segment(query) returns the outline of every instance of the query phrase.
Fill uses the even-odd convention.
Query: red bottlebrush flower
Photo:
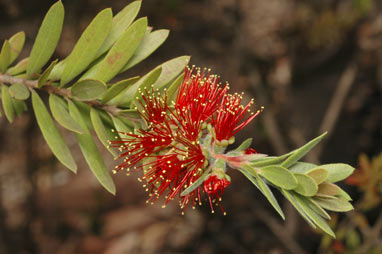
[[[216,117],[214,117],[213,121],[213,125],[215,129],[216,140],[220,141],[224,140],[228,140],[243,128],[259,114],[263,110],[258,110],[255,114],[251,112],[251,116],[242,122],[241,122],[246,116],[250,112],[249,108],[253,103],[252,99],[245,107],[241,105],[242,95],[236,94],[232,95],[228,94],[223,99],[221,107],[218,109]]]
[[[139,111],[143,119],[149,124],[160,124],[164,122],[169,120],[168,117],[168,111],[169,109],[167,105],[167,94],[162,95],[158,90],[155,94],[153,87],[149,93],[145,88],[145,92],[141,92],[142,100],[140,100],[140,104],[143,109],[142,111]]]
[[[245,117],[252,102],[245,107],[240,105],[241,97],[237,95],[228,95],[228,85],[221,87],[216,76],[203,73],[198,69],[185,69],[185,77],[179,88],[173,108],[168,106],[166,93],[162,94],[152,89],[139,92],[142,98],[137,106],[140,114],[147,124],[147,129],[141,129],[133,133],[124,133],[127,137],[117,141],[112,141],[113,147],[119,147],[122,152],[120,157],[126,159],[115,169],[120,170],[125,169],[129,171],[131,168],[144,171],[144,176],[140,179],[146,181],[143,185],[149,193],[148,202],[154,202],[161,196],[165,196],[165,202],[164,206],[178,195],[182,194],[180,202],[181,209],[185,210],[190,203],[194,208],[197,202],[201,205],[201,197],[204,192],[208,197],[212,212],[215,212],[211,204],[216,203],[224,211],[220,203],[222,194],[230,182],[225,174],[226,166],[222,166],[222,179],[210,172],[214,170],[209,163],[219,158],[224,158],[224,144],[229,141],[218,143],[222,146],[215,149],[213,139],[220,141],[231,137],[241,129],[259,113],[252,116],[240,124]],[[205,174],[211,174],[204,184],[198,179]],[[192,186],[195,182],[201,185]]]
[[[220,106],[221,100],[229,89],[228,85],[224,86],[223,88],[219,86],[218,79],[217,77],[209,74],[200,73],[200,69],[196,69],[196,74],[194,74],[194,68],[190,69],[185,68],[185,76],[182,83],[179,88],[175,104],[178,114],[181,115],[189,113],[190,121],[195,122],[204,121],[210,118]]]
[[[217,202],[217,203],[225,214],[224,210],[221,205],[221,196],[223,195],[225,188],[229,186],[230,183],[231,182],[224,178],[220,179],[217,175],[211,175],[204,183],[203,187],[204,191],[208,194],[209,201],[212,212],[214,212],[213,206],[213,202]]]

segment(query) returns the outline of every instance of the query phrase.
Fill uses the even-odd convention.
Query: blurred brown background
[[[265,105],[265,111],[236,137],[239,142],[248,137],[254,137],[253,147],[261,153],[280,154],[297,147],[325,130],[330,132],[323,144],[315,149],[305,160],[313,162],[344,162],[356,166],[359,153],[375,156],[382,151],[382,128],[382,2],[377,0],[266,0],[161,0],[144,0],[139,16],[148,16],[150,25],[157,29],[166,28],[171,30],[169,38],[156,53],[125,75],[142,74],[168,59],[185,54],[192,55],[191,64],[208,67],[224,81],[229,81],[232,91],[245,91],[246,99],[255,97],[257,106]],[[55,160],[42,138],[33,115],[30,111],[10,125],[3,116],[0,121],[0,253],[105,253],[109,254],[138,253],[318,253],[321,236],[308,226],[279,195],[288,219],[284,223],[257,190],[240,174],[231,171],[232,183],[223,196],[223,205],[229,215],[211,214],[207,204],[182,216],[176,202],[162,210],[160,203],[150,206],[145,204],[146,194],[134,176],[115,175],[117,196],[111,196],[99,186],[87,167],[72,134],[62,131],[79,165],[79,174],[74,175]],[[0,39],[4,40],[22,29],[27,33],[27,41],[22,57],[28,54],[44,14],[54,1],[0,0]],[[63,0],[66,11],[64,29],[55,56],[61,59],[67,55],[85,27],[101,8],[111,7],[115,14],[131,1],[119,0]],[[366,214],[371,225],[382,211],[380,206]],[[342,185],[356,200],[359,195],[354,187]],[[108,165],[113,168],[114,160],[103,150]]]

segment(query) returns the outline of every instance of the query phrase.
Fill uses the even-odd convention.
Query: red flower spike
[[[211,75],[207,72],[192,68],[193,69],[185,69],[185,77],[178,89],[177,97],[174,103],[174,109],[168,107],[166,92],[162,95],[153,89],[140,91],[141,99],[137,106],[139,112],[148,125],[148,130],[139,129],[137,134],[125,133],[126,138],[120,140],[112,141],[113,147],[119,147],[122,153],[120,157],[126,159],[117,168],[118,170],[125,169],[129,171],[131,167],[137,170],[143,170],[144,174],[141,180],[146,181],[143,185],[149,193],[148,202],[154,203],[161,196],[165,196],[164,206],[198,180],[201,175],[207,170],[208,162],[211,157],[229,158],[221,154],[216,154],[204,144],[211,133],[211,128],[202,128],[210,125],[215,131],[216,140],[226,142],[256,116],[260,112],[246,118],[251,102],[245,107],[241,105],[241,96],[228,94],[229,87],[219,85],[217,76]],[[202,192],[205,192],[208,197],[212,212],[214,212],[212,204],[217,203],[225,214],[220,202],[225,189],[231,182],[225,178],[220,179],[215,173],[209,177],[204,183],[184,196],[180,196],[180,205],[184,212],[190,203],[194,209],[197,203],[201,204]],[[237,159],[239,164],[241,158],[236,158],[229,157],[230,160]],[[248,150],[245,154],[254,152],[254,150]],[[204,145],[203,151],[201,145]]]
[[[157,92],[155,93],[153,87],[150,94],[145,88],[145,92],[141,92],[142,100],[138,101],[143,108],[143,110],[139,112],[144,120],[149,124],[160,124],[166,121],[169,121],[168,114],[167,98],[167,94],[161,95],[161,93]]]
[[[210,205],[212,213],[214,213],[213,204],[214,203],[216,202],[220,207],[224,214],[226,214],[224,210],[221,205],[221,196],[223,195],[225,188],[229,186],[230,183],[231,182],[224,178],[221,179],[217,177],[219,176],[213,175],[212,175],[204,182],[203,189],[208,195]]]
[[[255,113],[252,112],[250,117],[244,120],[248,113],[250,112],[249,108],[253,103],[252,99],[245,107],[241,105],[242,95],[236,94],[232,95],[228,94],[223,99],[221,107],[218,109],[216,117],[213,118],[213,125],[215,130],[216,140],[220,141],[224,140],[228,140],[243,128],[258,115],[259,115],[263,108]]]
[[[120,158],[126,157],[123,163],[122,163],[115,168],[118,170],[120,170],[134,166],[143,159],[153,153],[157,153],[165,149],[172,143],[173,139],[171,130],[165,125],[160,125],[162,126],[155,127],[148,131],[140,130],[140,134],[124,133],[127,137],[121,140],[112,142],[113,147],[118,147],[121,151]]]
[[[196,122],[204,121],[210,118],[220,106],[220,102],[229,89],[228,85],[221,87],[219,85],[217,76],[210,75],[209,72],[205,75],[204,70],[201,74],[199,69],[196,69],[196,73],[194,75],[194,68],[191,69],[185,68],[185,76],[182,83],[179,88],[175,104],[178,115],[182,116],[188,113],[191,121]]]

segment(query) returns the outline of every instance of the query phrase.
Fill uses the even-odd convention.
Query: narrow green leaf
[[[291,153],[289,153],[281,156],[275,157],[277,156],[270,156],[258,159],[255,160],[250,162],[250,165],[254,167],[262,167],[280,163],[288,157]]]
[[[239,147],[238,147],[234,150],[232,151],[235,152],[241,152],[249,148],[252,143],[253,139],[251,138],[247,138],[246,140],[241,143]]]
[[[15,99],[12,98],[12,102],[15,112],[16,116],[21,116],[27,109],[26,103],[24,101]]]
[[[116,189],[112,178],[109,173],[100,153],[98,150],[96,145],[79,111],[73,102],[69,101],[69,112],[72,117],[77,123],[85,132],[82,134],[76,134],[77,139],[81,150],[84,156],[86,161],[93,173],[104,188],[112,194],[115,195]]]
[[[11,48],[8,40],[5,40],[2,46],[2,48],[0,52],[0,73],[2,73],[6,71],[8,66],[9,66],[10,62],[11,52]]]
[[[35,91],[32,91],[32,104],[38,124],[40,128],[44,138],[49,146],[53,153],[61,163],[74,172],[78,171],[77,170],[77,166],[73,158],[69,149],[65,143],[61,134],[58,130],[45,106],[43,102],[39,96]]]
[[[169,34],[169,30],[162,29],[164,30],[158,30],[151,33],[146,33],[142,41],[136,51],[132,57],[122,69],[120,72],[121,73],[131,68],[145,59],[149,56],[158,48],[162,45],[167,38]]]
[[[310,218],[302,207],[300,203],[295,199],[296,194],[293,193],[293,191],[289,191],[287,190],[281,189],[281,192],[289,201],[296,209],[303,218],[311,227],[316,228],[316,226],[313,222],[311,218]]]
[[[127,88],[119,95],[110,101],[111,105],[118,105],[124,107],[129,107],[140,87],[150,87],[158,78],[162,70],[161,67],[157,67],[142,77],[136,82],[131,86]]]
[[[47,62],[53,54],[61,34],[64,17],[64,8],[62,2],[58,1],[50,8],[45,17],[41,25],[33,46],[30,56],[29,62],[27,68],[27,75],[30,75],[39,71]]]
[[[331,196],[335,196],[339,194],[340,192],[340,188],[336,185],[332,183],[328,182],[322,182],[318,187],[318,194],[321,194]]]
[[[83,131],[81,127],[73,120],[68,111],[66,102],[63,99],[56,95],[52,94],[50,94],[49,99],[49,103],[52,114],[54,118],[60,125],[69,130],[75,132],[79,133],[83,133]]]
[[[116,152],[109,146],[109,138],[107,134],[107,132],[103,123],[96,109],[92,108],[91,107],[90,115],[93,126],[98,138],[101,142],[114,157],[115,158],[119,157],[118,156]]]
[[[51,63],[44,71],[41,75],[38,80],[38,88],[40,88],[45,85],[52,70],[57,63],[58,61],[58,59],[57,59],[52,62]]]
[[[141,1],[134,1],[128,5],[116,15],[114,17],[113,16],[111,29],[107,36],[106,40],[103,43],[96,56],[96,58],[97,58],[109,50],[112,46],[117,40],[126,30],[131,24],[137,15],[141,6]]]
[[[57,80],[61,79],[61,77],[63,73],[64,69],[66,65],[66,60],[68,59],[64,59],[60,61],[59,61],[53,68],[48,78],[49,80],[53,80],[57,81]]]
[[[107,82],[117,75],[133,54],[141,41],[145,32],[147,25],[147,18],[141,18],[132,24],[118,39],[102,61],[100,62],[83,75],[80,80],[87,78],[91,78]]]
[[[12,84],[9,88],[9,92],[10,96],[16,99],[21,100],[25,100],[29,98],[30,94],[30,93],[27,87],[23,84],[19,83],[14,83],[16,84]]]
[[[208,177],[210,173],[210,170],[206,170],[198,179],[187,188],[181,193],[181,196],[185,196],[192,192],[193,191],[201,185]]]
[[[332,182],[337,182],[345,179],[353,173],[354,169],[352,166],[346,164],[340,163],[335,163],[333,164],[329,164],[321,165],[318,167],[323,168],[328,171],[328,174],[327,181]]]
[[[10,63],[8,64],[12,64],[14,62],[21,52],[23,48],[25,40],[25,35],[24,31],[20,31],[12,36],[9,40],[10,48],[11,49],[10,54]]]
[[[312,199],[311,198],[303,197],[308,205],[313,210],[319,215],[325,219],[330,220],[331,218],[329,214],[319,205]]]
[[[291,172],[296,173],[306,173],[312,169],[313,169],[319,166],[316,165],[311,163],[303,162],[296,162],[296,163],[292,165],[289,169]]]
[[[154,88],[159,89],[166,86],[167,85],[179,75],[184,69],[188,63],[190,59],[190,56],[182,56],[170,60],[165,62],[166,63],[161,64],[162,69],[161,73],[159,77],[154,84]]]
[[[312,169],[307,172],[306,174],[313,178],[318,185],[322,183],[327,179],[328,175],[328,171],[323,168],[318,167],[313,169]]]
[[[292,173],[285,168],[277,165],[270,165],[272,166],[267,166],[262,168],[259,172],[260,175],[273,184],[284,189],[289,190],[296,188],[298,184],[297,180]]]
[[[346,212],[354,209],[352,205],[347,201],[339,198],[332,198],[328,199],[326,198],[314,197],[313,200],[322,207],[327,210],[339,212]]]
[[[72,101],[75,105],[79,111],[82,117],[82,119],[85,123],[87,127],[89,130],[93,130],[93,126],[90,117],[90,111],[91,107],[87,104],[80,101],[72,100]]]
[[[111,116],[113,123],[118,134],[120,138],[125,138],[126,136],[122,134],[124,133],[129,133],[133,130],[130,128],[118,118],[113,116]],[[115,140],[119,137],[115,137],[114,140]]]
[[[340,188],[339,187],[340,191],[338,194],[338,197],[347,201],[352,201],[352,197],[351,199],[350,195]]]
[[[101,102],[104,104],[109,102],[112,99],[118,95],[124,90],[128,87],[135,83],[139,78],[140,77],[135,77],[123,80],[122,80],[114,84],[110,87],[108,88],[106,93],[105,94],[102,98]],[[111,105],[113,104],[108,103]]]
[[[99,80],[90,79],[86,79],[80,81],[76,83],[71,87],[71,91],[72,95],[81,101],[85,101],[92,100],[100,98],[105,94],[106,90],[106,84]]]
[[[275,197],[270,189],[266,183],[257,175],[255,178],[256,179],[259,186],[259,187],[264,195],[268,200],[274,208],[285,221],[285,216]]]
[[[108,8],[98,13],[98,14],[87,27],[74,47],[72,51],[65,61],[65,67],[62,74],[60,86],[62,87],[73,79],[87,68],[91,62],[97,58],[97,53],[101,47],[107,37],[112,26],[112,12],[110,8]]]
[[[2,99],[2,103],[5,115],[8,121],[11,123],[13,122],[15,115],[15,113],[13,105],[11,96],[9,94],[8,88],[6,85],[2,85],[1,94]]]
[[[300,173],[295,173],[294,175],[296,178],[298,182],[298,184],[294,191],[304,196],[313,196],[317,193],[318,189],[318,187],[316,183],[310,176]]]
[[[175,101],[177,96],[178,87],[180,86],[182,82],[184,77],[184,73],[183,73],[180,75],[172,82],[167,91],[167,104],[169,104]]]
[[[120,115],[130,119],[139,119],[137,120],[141,119],[141,116],[139,112],[135,109],[127,109],[123,110],[119,110],[118,112],[118,115]]]
[[[241,168],[239,168],[239,170],[243,175],[247,177],[247,179],[251,181],[255,186],[256,187],[260,190],[260,192],[264,195],[263,191],[261,190],[259,185],[257,181],[252,175],[248,173],[249,172]]]
[[[27,58],[25,58],[20,61],[14,66],[8,69],[6,73],[14,76],[19,74],[25,72],[28,64],[29,58],[28,56]]]
[[[304,198],[298,195],[294,195],[294,197],[296,200],[300,205],[304,211],[317,226],[325,232],[334,238],[335,238],[335,234],[323,218],[312,209]]]
[[[298,161],[300,159],[307,153],[316,145],[322,140],[327,133],[328,132],[326,132],[312,140],[303,146],[295,150],[290,157],[289,157],[280,165],[288,168]]]

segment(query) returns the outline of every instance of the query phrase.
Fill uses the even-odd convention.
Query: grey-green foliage
[[[353,209],[349,195],[333,183],[344,179],[353,173],[354,168],[346,164],[338,163],[333,164],[317,165],[311,163],[299,162],[300,159],[322,140],[326,133],[325,133],[301,147],[287,154],[277,157],[260,157],[238,167],[239,171],[253,183],[267,198],[272,205],[284,220],[284,216],[281,209],[268,186],[269,185],[280,191],[287,200],[290,201],[303,218],[314,228],[318,227],[325,232],[333,237],[336,237],[326,221],[331,219],[325,210],[341,212],[345,212]],[[249,147],[248,141],[244,141],[238,150]],[[237,156],[238,151],[232,154],[232,156]],[[234,168],[238,165],[230,165]]]
[[[111,132],[112,128],[121,132],[131,132],[135,126],[141,126],[141,118],[131,118],[128,113],[132,104],[132,97],[120,99],[128,90],[133,97],[140,86],[148,86],[165,87],[178,79],[189,60],[189,55],[172,59],[154,68],[154,74],[141,74],[142,78],[134,77],[121,80],[114,80],[117,75],[135,66],[152,54],[167,38],[169,31],[164,29],[151,31],[146,17],[136,19],[141,6],[141,1],[135,1],[129,4],[114,16],[110,8],[101,10],[85,29],[69,55],[64,59],[52,61],[50,59],[59,41],[64,22],[64,7],[61,1],[56,1],[48,11],[43,20],[36,37],[29,56],[14,64],[23,48],[25,40],[25,32],[15,33],[9,40],[4,40],[0,53],[0,75],[4,74],[16,78],[21,78],[29,82],[0,84],[1,88],[1,102],[5,116],[11,123],[27,109],[24,100],[29,100],[31,92],[33,110],[42,133],[49,147],[60,162],[74,172],[78,169],[70,151],[54,121],[67,130],[75,134],[82,152],[90,168],[100,183],[111,193],[115,193],[115,186],[101,155],[93,140],[90,130],[94,130],[94,134],[113,156],[117,156],[116,152],[108,147],[108,140],[114,139],[116,135]],[[49,92],[49,112],[38,92],[42,90]]]

